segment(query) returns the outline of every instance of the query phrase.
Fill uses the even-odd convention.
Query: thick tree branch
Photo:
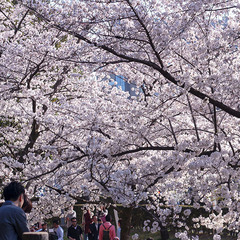
[[[83,197],[75,196],[61,189],[56,188],[49,185],[44,185],[50,189],[55,191],[61,195],[66,195],[66,194],[73,199],[81,202],[85,202],[87,204],[98,204],[101,202],[99,201],[91,201],[87,200]]]
[[[149,41],[149,43],[161,67],[161,68],[165,67],[163,65],[163,63],[158,52],[157,51],[154,44],[149,31],[148,30],[146,26],[140,17],[137,12],[132,5],[129,0],[126,0],[128,4],[134,13],[137,18],[138,21],[144,30],[146,34]]]
[[[28,180],[23,181],[25,184],[25,182],[29,182],[29,181],[37,179],[43,176],[47,175],[51,173],[53,173],[57,170],[63,166],[65,166],[67,164],[80,160],[88,155],[83,155],[81,156],[68,161],[60,163],[58,165],[52,169],[48,171],[33,177],[26,179]]]
[[[80,34],[73,31],[68,30],[56,24],[52,24],[49,22],[52,22],[34,9],[30,7],[25,5],[25,7],[26,7],[36,14],[37,16],[41,18],[45,21],[50,24],[50,26],[54,28],[67,33],[95,47],[103,50],[109,53],[122,59],[129,60],[127,61],[139,63],[150,67],[156,70],[161,73],[161,75],[174,84],[179,87],[184,89],[188,92],[200,99],[204,100],[206,99],[212,104],[217,107],[226,112],[230,115],[235,117],[240,118],[240,111],[236,110],[225,104],[217,100],[215,100],[206,94],[201,92],[198,90],[192,87],[187,87],[186,89],[186,85],[175,79],[170,73],[165,70],[160,66],[153,62],[145,60],[138,58],[132,57],[122,53],[120,53],[109,47],[103,44],[99,44],[96,42],[92,41]]]
[[[189,97],[187,94],[187,99],[190,110],[192,117],[192,118],[194,125],[195,130],[197,139],[197,141],[200,141],[200,139],[197,126],[195,117],[194,116],[193,111],[190,100],[189,101]]]

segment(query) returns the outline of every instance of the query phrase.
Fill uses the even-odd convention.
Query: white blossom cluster
[[[136,207],[142,202],[147,203],[147,208],[155,214],[164,227],[170,222],[177,228],[187,230],[175,234],[178,239],[189,239],[187,221],[191,220],[195,228],[204,226],[217,232],[213,239],[219,239],[224,229],[235,232],[240,230],[239,218],[240,206],[239,178],[240,162],[240,83],[239,25],[240,17],[239,1],[199,0],[162,0],[112,0],[32,1],[26,0],[12,1],[0,0],[0,174],[1,192],[4,185],[13,179],[22,181],[28,194],[34,201],[34,211],[29,215],[30,221],[62,215],[61,211],[79,200],[97,204],[100,200],[110,198],[112,203],[118,203],[125,207]],[[134,87],[135,95],[122,91],[112,79],[113,75],[121,76]],[[152,227],[146,225],[144,230],[159,231],[157,220]],[[195,210],[209,212],[207,217],[192,215]]]

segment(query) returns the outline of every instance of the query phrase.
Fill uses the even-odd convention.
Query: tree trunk
[[[26,240],[47,240],[49,239],[48,234],[47,232],[26,232],[24,233],[23,234],[23,238],[21,239]]]
[[[121,240],[129,240],[130,238],[130,232],[131,228],[132,216],[133,208],[121,208],[119,212],[119,215],[122,221],[121,222]]]
[[[161,235],[161,240],[168,240],[169,238],[169,234],[167,228],[163,228],[163,226],[160,231]]]

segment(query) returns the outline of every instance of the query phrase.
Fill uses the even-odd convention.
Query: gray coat
[[[29,232],[29,230],[27,226],[27,221],[25,213],[21,208],[16,206],[10,201],[6,201],[0,208],[0,240],[21,240],[23,232]]]

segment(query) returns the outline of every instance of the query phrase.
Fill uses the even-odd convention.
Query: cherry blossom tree
[[[240,13],[238,1],[197,0],[191,1],[122,0],[30,1],[2,1],[0,11],[1,30],[0,47],[0,83],[1,105],[0,122],[1,186],[11,179],[19,179],[25,184],[29,195],[38,200],[31,218],[37,215],[47,217],[61,215],[61,209],[87,197],[89,203],[98,203],[100,198],[110,198],[112,203],[121,203],[125,208],[125,223],[131,223],[131,210],[143,201],[147,202],[147,210],[153,210],[158,224],[153,225],[153,231],[165,227],[171,214],[171,225],[188,230],[186,219],[190,217],[195,227],[204,226],[215,231],[214,239],[218,239],[224,229],[237,232],[239,228],[239,128],[240,109],[239,100],[239,47],[240,31],[239,27]],[[125,81],[135,85],[134,97],[115,86],[110,74],[122,76]],[[191,209],[201,209],[210,213],[206,216],[193,217]],[[128,239],[129,229],[126,224],[123,228],[122,239]],[[184,231],[175,235],[180,239],[190,239]],[[190,209],[182,209],[178,203],[191,205]],[[170,207],[162,208],[163,204]]]

